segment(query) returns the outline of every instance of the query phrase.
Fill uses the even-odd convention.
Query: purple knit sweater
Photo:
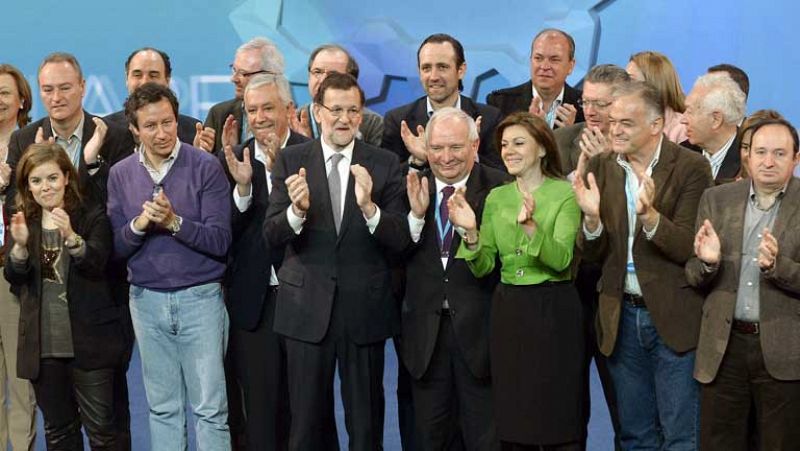
[[[139,154],[136,152],[113,166],[108,179],[108,200],[107,209],[114,232],[114,246],[116,257],[128,259],[128,281],[134,285],[157,290],[175,290],[221,280],[225,270],[225,259],[231,240],[230,212],[231,202],[230,186],[219,161],[213,156],[182,142],[176,161],[162,182],[164,192],[177,215],[183,218],[180,231],[173,237],[168,231],[152,226],[143,237],[133,233],[129,225],[142,211],[143,202],[152,199],[154,183],[147,170],[139,161]]]

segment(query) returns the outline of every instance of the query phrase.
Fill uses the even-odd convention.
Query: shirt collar
[[[145,154],[144,145],[140,144],[137,149],[138,157],[141,164],[147,167],[152,167],[148,161]],[[171,163],[177,158],[180,148],[181,144],[180,140],[176,140],[176,142],[169,156],[164,161]]]
[[[748,199],[752,205],[758,208],[757,196],[752,179],[750,185],[749,195]],[[776,203],[783,198],[788,187],[789,181],[787,181],[776,196]]]
[[[657,146],[656,151],[646,171],[647,175],[652,175],[653,168],[656,166],[660,158],[660,153],[661,153],[664,136],[663,133],[660,138]],[[624,154],[618,154],[616,159],[618,164],[625,169],[628,170],[632,169],[631,165],[623,155]]]
[[[555,100],[559,105],[564,103],[563,102],[563,101],[565,93],[565,86],[567,85],[564,85]],[[532,88],[532,92],[533,98],[541,98],[541,97],[538,93],[535,86],[531,83]],[[544,109],[544,104],[543,107]]]
[[[441,193],[443,188],[447,186],[453,186],[456,191],[460,188],[465,187],[470,174],[467,174],[464,178],[454,183],[449,184],[436,178],[435,179],[435,184],[438,197]]]
[[[85,120],[85,115],[81,113],[81,118],[75,129],[70,135],[65,138],[57,135],[55,130],[52,125],[52,121],[50,122],[51,128],[51,135],[56,139],[62,139],[68,141],[71,137],[75,136],[78,140],[82,142],[83,138],[83,131]]]
[[[352,162],[352,158],[355,141],[355,139],[349,143],[346,147],[338,152],[331,147],[326,144],[323,138],[320,138],[320,142],[322,147],[324,160],[326,164],[333,154],[338,153],[342,155],[348,162]]]
[[[723,160],[735,139],[738,133],[733,133],[726,143],[716,152],[712,154],[705,149],[703,149],[703,154],[708,160],[712,162],[719,161]]]
[[[427,95],[426,97],[426,101],[427,113],[429,119],[434,113],[435,112],[432,104],[429,97]],[[461,109],[461,95],[459,94],[455,103],[454,107],[458,109]]]

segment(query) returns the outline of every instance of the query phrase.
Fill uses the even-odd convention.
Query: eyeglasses
[[[351,108],[347,109],[340,107],[329,108],[329,107],[325,105],[320,103],[319,105],[330,112],[332,116],[336,118],[340,118],[346,113],[349,119],[353,119],[357,117],[362,113],[361,109],[355,108]]]
[[[610,106],[612,102],[608,101],[588,99],[578,99],[577,102],[578,105],[583,108],[590,106],[599,110],[602,110]]]
[[[269,74],[276,75],[272,71],[266,70],[261,70],[250,72],[245,72],[241,70],[236,68],[233,64],[230,64],[229,67],[233,76],[245,77],[249,77],[254,75],[263,74]]]

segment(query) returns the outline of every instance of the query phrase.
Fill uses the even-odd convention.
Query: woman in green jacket
[[[585,351],[580,302],[571,277],[573,250],[581,215],[569,182],[562,179],[558,152],[552,132],[543,120],[526,113],[515,113],[506,118],[496,129],[497,147],[510,174],[516,177],[516,181],[492,190],[486,200],[481,227],[477,230],[475,215],[464,198],[464,192],[456,192],[449,201],[450,221],[465,234],[456,257],[465,259],[476,278],[492,271],[498,259],[501,265],[501,279],[492,301],[490,349],[495,421],[503,450],[539,449],[543,445],[549,450],[579,450],[583,433],[582,368]]]

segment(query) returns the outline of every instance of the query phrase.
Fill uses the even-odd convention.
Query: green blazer
[[[581,217],[581,213],[570,184],[563,180],[546,178],[544,182],[533,194],[535,205],[533,217],[539,227],[530,238],[519,225],[517,219],[523,200],[516,183],[511,183],[493,189],[487,197],[483,214],[478,248],[471,251],[462,243],[456,258],[464,258],[475,277],[481,277],[491,272],[495,264],[495,257],[499,254],[501,265],[501,282],[513,285],[531,285],[549,281],[562,281],[571,279],[570,269],[576,237]]]

